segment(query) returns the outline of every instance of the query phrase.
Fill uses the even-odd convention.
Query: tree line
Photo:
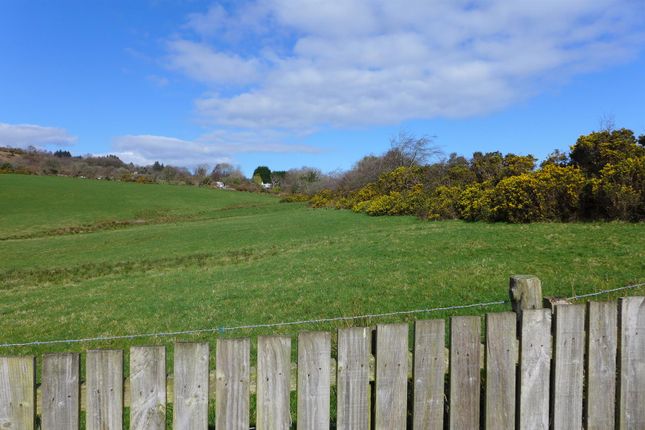
[[[69,151],[59,150],[54,152],[32,149],[0,148],[0,173],[14,173],[69,176],[148,183],[165,183],[221,187],[243,191],[268,192],[282,195],[282,201],[308,201],[312,207],[346,209],[375,216],[386,215],[415,215],[424,219],[458,219],[480,221],[523,223],[537,221],[612,220],[641,221],[645,219],[645,134],[637,137],[632,130],[608,128],[578,137],[568,151],[553,151],[538,167],[536,158],[531,155],[503,154],[498,151],[484,153],[475,151],[469,158],[454,153],[442,158],[431,137],[402,132],[390,139],[390,147],[384,154],[364,156],[349,170],[325,174],[315,167],[304,167],[272,172],[268,166],[258,166],[248,179],[238,167],[228,163],[218,163],[212,170],[205,164],[196,167],[193,171],[156,162],[148,167],[124,162],[114,155],[100,156],[73,156]]]
[[[257,166],[251,178],[247,178],[238,166],[228,163],[218,163],[211,170],[207,164],[199,165],[193,169],[168,165],[155,161],[152,165],[142,166],[124,162],[117,155],[93,156],[95,155],[75,156],[66,150],[49,151],[32,147],[24,149],[8,147],[0,147],[0,174],[5,173],[36,175],[51,175],[152,184],[157,183],[211,187],[221,187],[240,191],[261,192],[299,196],[308,196],[330,185],[330,176],[324,174],[318,169],[310,167],[295,168],[284,171],[272,171],[266,166]]]
[[[469,158],[455,154],[434,163],[428,163],[428,159],[438,153],[428,137],[419,138],[403,133],[393,139],[390,150],[379,156],[366,156],[355,164],[353,168],[336,178],[333,185],[309,197],[311,206],[348,209],[370,215],[415,215],[424,219],[462,219],[470,221],[498,221],[516,223],[540,221],[609,220],[642,221],[645,217],[645,134],[638,137],[629,129],[606,129],[581,136],[570,148],[569,152],[554,151],[538,167],[536,158],[531,155],[503,154],[499,152],[476,152]]]

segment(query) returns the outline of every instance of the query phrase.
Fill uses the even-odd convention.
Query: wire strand
[[[391,312],[376,314],[368,314],[355,316],[335,317],[306,320],[272,323],[211,328],[166,332],[124,335],[103,336],[87,338],[73,339],[63,339],[43,341],[34,341],[18,343],[12,343],[0,344],[0,348],[45,345],[67,343],[74,343],[142,338],[151,337],[162,337],[208,333],[217,332],[223,333],[229,331],[260,328],[270,328],[299,325],[342,321],[371,318],[377,318],[390,316],[420,313],[428,313],[432,312],[498,305],[510,303],[508,300],[497,301],[433,308]]]
[[[229,331],[262,328],[268,328],[334,322],[373,318],[379,318],[391,316],[444,311],[508,304],[510,300],[495,301],[422,309],[400,311],[352,316],[344,316],[294,321],[234,326],[176,331],[138,334],[103,336],[75,339],[63,339],[0,344],[0,348],[33,346],[59,344],[117,340],[156,337],[165,337],[219,332],[223,333]],[[573,300],[637,288],[644,287],[645,283],[631,285],[569,297],[567,300]]]
[[[645,283],[641,283],[637,284],[631,285],[616,288],[612,289],[604,290],[598,292],[590,293],[568,297],[567,300],[574,300],[582,298],[592,297],[604,294],[637,288],[645,286]]]

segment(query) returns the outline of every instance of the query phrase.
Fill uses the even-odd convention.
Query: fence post
[[[552,353],[551,348],[551,309],[543,309],[543,301],[540,281],[537,277],[529,275],[515,275],[510,277],[509,292],[513,310],[516,311],[518,332],[520,341],[519,368],[518,379],[520,388],[516,394],[516,421],[518,429],[549,429],[550,362]]]
[[[0,428],[5,429],[18,429],[31,430],[35,428],[36,406],[35,375],[35,357],[31,356],[27,357],[0,357]]]
[[[510,277],[509,288],[509,294],[511,301],[513,310],[517,315],[520,321],[523,310],[536,309],[543,309],[543,302],[541,282],[536,276],[530,275],[514,275]]]

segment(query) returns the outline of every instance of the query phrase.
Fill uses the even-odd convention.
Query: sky
[[[363,156],[387,151],[390,138],[402,130],[418,136],[429,136],[445,155],[455,152],[469,157],[474,151],[500,151],[544,157],[554,149],[567,150],[579,136],[600,128],[606,119],[645,135],[645,0],[275,0],[253,1],[143,0],[0,0],[0,146],[69,150],[74,154],[113,154],[136,164],[162,163],[193,168],[200,164],[233,163],[249,175],[258,164],[278,171],[310,165],[326,172],[348,169]]]

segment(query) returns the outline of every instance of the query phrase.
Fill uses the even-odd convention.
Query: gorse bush
[[[543,220],[560,221],[569,221],[576,219],[580,201],[580,195],[583,189],[585,182],[585,178],[581,171],[577,167],[548,164],[543,167],[533,175],[536,180],[536,189],[540,206],[540,215]]]
[[[645,218],[645,156],[623,159],[615,164],[608,163],[601,170],[599,179],[593,181],[593,192],[599,205],[605,209],[604,217],[631,220],[639,220]]]
[[[453,154],[445,161],[424,166],[417,165],[399,166],[380,174],[377,179],[353,190],[340,187],[335,190],[326,189],[314,195],[310,200],[311,206],[344,208],[374,216],[393,215],[415,215],[425,219],[457,219],[524,223],[536,221],[568,221],[590,219],[614,219],[636,221],[645,219],[645,136],[637,138],[629,129],[598,131],[579,138],[568,154],[556,151],[545,160],[539,169],[535,168],[536,159],[530,155],[475,152],[470,160]]]
[[[496,186],[492,195],[490,212],[494,221],[506,221],[514,223],[521,223],[533,221],[542,220],[540,208],[540,203],[538,195],[538,183],[534,175],[528,174],[520,174],[522,175],[508,177],[500,181]]]

